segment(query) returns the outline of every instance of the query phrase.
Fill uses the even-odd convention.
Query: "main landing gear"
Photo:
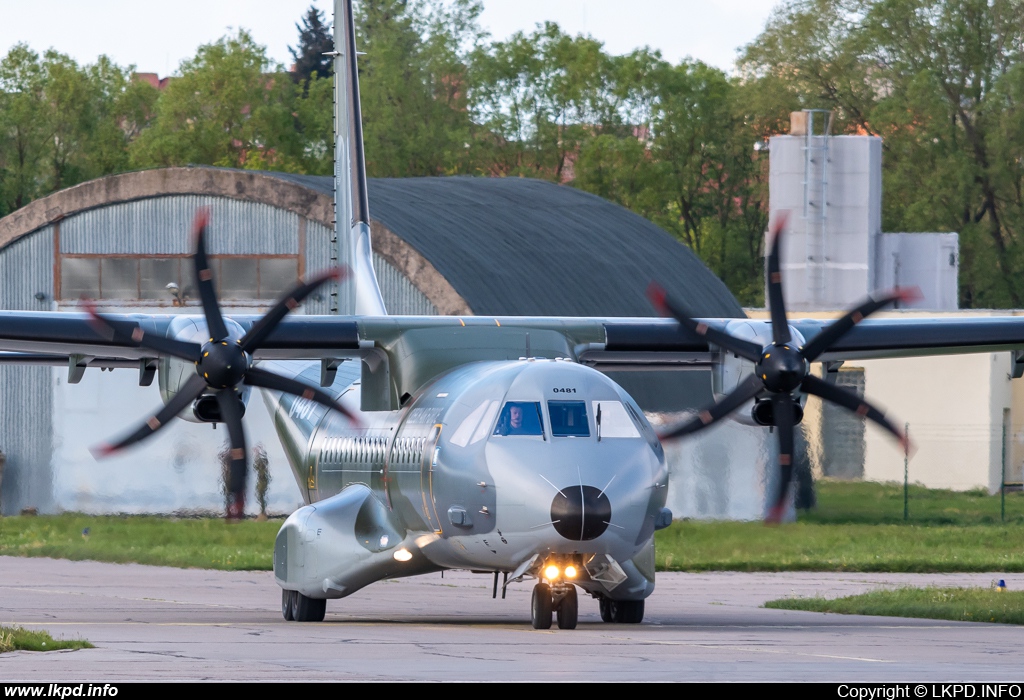
[[[644,600],[632,601],[618,601],[602,596],[599,600],[601,617],[604,622],[611,622],[637,624],[642,622],[644,614]]]
[[[319,622],[324,620],[326,609],[326,599],[315,599],[307,597],[297,591],[282,590],[282,613],[285,620],[304,622]]]
[[[533,590],[531,609],[531,616],[532,626],[536,629],[549,629],[552,624],[552,617],[554,612],[559,629],[575,629],[578,621],[578,598],[575,586],[571,584],[564,584],[553,586],[543,582],[536,584]]]

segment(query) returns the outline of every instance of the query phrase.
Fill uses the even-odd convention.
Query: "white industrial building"
[[[786,304],[791,317],[837,318],[867,295],[899,286],[920,288],[922,298],[910,308],[878,313],[874,317],[1017,315],[1011,311],[957,311],[958,238],[956,233],[883,233],[881,229],[881,138],[869,136],[830,136],[827,112],[809,110],[792,114],[791,134],[770,139],[770,216],[789,215],[782,256]],[[847,362],[838,371],[837,382],[867,397],[901,423],[906,423],[917,450],[908,463],[909,481],[931,487],[964,490],[981,487],[995,493],[1005,481],[1021,482],[1024,459],[1024,387],[1014,379],[1017,356],[1013,353],[984,354]],[[805,418],[813,468],[818,476],[883,481],[904,480],[904,456],[901,448],[880,430],[840,408],[810,397]],[[750,316],[767,318],[765,311],[747,311]]]

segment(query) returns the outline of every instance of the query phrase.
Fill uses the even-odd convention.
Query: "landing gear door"
[[[441,524],[437,515],[433,491],[433,475],[437,465],[440,451],[439,440],[442,428],[442,424],[435,424],[428,435],[422,456],[421,471],[421,477],[422,513],[425,521],[436,533],[441,533]]]

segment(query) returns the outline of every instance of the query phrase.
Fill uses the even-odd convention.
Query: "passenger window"
[[[543,431],[540,407],[539,402],[507,402],[503,408],[493,434],[504,436],[526,435],[535,436],[543,436]]]
[[[552,435],[558,437],[589,437],[590,433],[585,403],[581,401],[548,401],[548,405],[551,424]]]

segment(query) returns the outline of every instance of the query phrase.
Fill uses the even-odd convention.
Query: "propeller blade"
[[[772,324],[773,339],[776,344],[787,344],[791,339],[783,297],[782,282],[779,259],[780,245],[783,231],[787,222],[788,216],[786,212],[781,211],[776,214],[776,220],[770,233],[772,242],[767,264],[768,280],[767,278],[768,303]]]
[[[201,345],[186,342],[151,334],[146,334],[138,324],[110,319],[98,313],[91,303],[83,304],[91,317],[92,325],[102,337],[122,345],[136,345],[153,350],[160,355],[165,355],[196,363],[201,358]]]
[[[731,393],[709,408],[703,411],[694,418],[658,435],[662,441],[673,439],[696,432],[727,416],[746,402],[754,397],[763,390],[763,385],[760,379],[755,375],[751,375],[745,380]]]
[[[846,408],[855,413],[866,417],[892,434],[908,454],[912,451],[912,446],[907,436],[893,422],[886,418],[884,413],[865,400],[853,393],[829,383],[812,375],[806,375],[801,384],[801,390],[806,393],[813,394]]]
[[[762,348],[758,344],[738,338],[717,330],[691,317],[668,299],[667,293],[658,283],[652,282],[648,287],[647,294],[652,303],[660,313],[674,317],[682,326],[705,338],[710,342],[753,362],[758,362],[762,353]]]
[[[876,311],[880,310],[891,304],[901,301],[908,302],[918,300],[921,296],[920,289],[914,288],[897,288],[884,296],[876,299],[870,297],[858,306],[852,309],[845,315],[828,326],[810,341],[801,351],[802,355],[809,361],[813,361],[856,325]]]
[[[241,520],[244,516],[245,491],[247,476],[247,462],[246,441],[240,401],[234,389],[221,389],[216,395],[222,419],[227,427],[231,446],[229,456],[231,461],[227,486],[229,497],[229,503],[226,516],[230,520]]]
[[[194,223],[194,245],[195,251],[193,257],[196,283],[211,339],[215,341],[221,341],[227,337],[228,333],[217,302],[213,279],[213,274],[209,266],[205,243],[205,235],[209,220],[209,209],[202,209],[197,213]]]
[[[254,367],[249,369],[245,376],[245,384],[292,394],[318,403],[327,408],[338,412],[357,425],[361,424],[359,418],[325,392],[302,382]]]
[[[774,503],[767,514],[766,523],[780,523],[785,512],[790,483],[792,479],[795,449],[794,432],[794,409],[792,396],[784,393],[772,394],[772,411],[779,444],[779,477],[778,494]]]
[[[308,282],[301,282],[283,296],[248,332],[239,342],[244,351],[250,354],[258,348],[262,342],[286,315],[298,306],[314,291],[331,280],[342,281],[348,272],[343,268],[338,268],[319,275]]]
[[[180,390],[161,410],[151,417],[136,430],[114,444],[101,444],[90,449],[96,459],[108,456],[115,452],[144,439],[161,429],[207,389],[207,383],[196,374]]]

